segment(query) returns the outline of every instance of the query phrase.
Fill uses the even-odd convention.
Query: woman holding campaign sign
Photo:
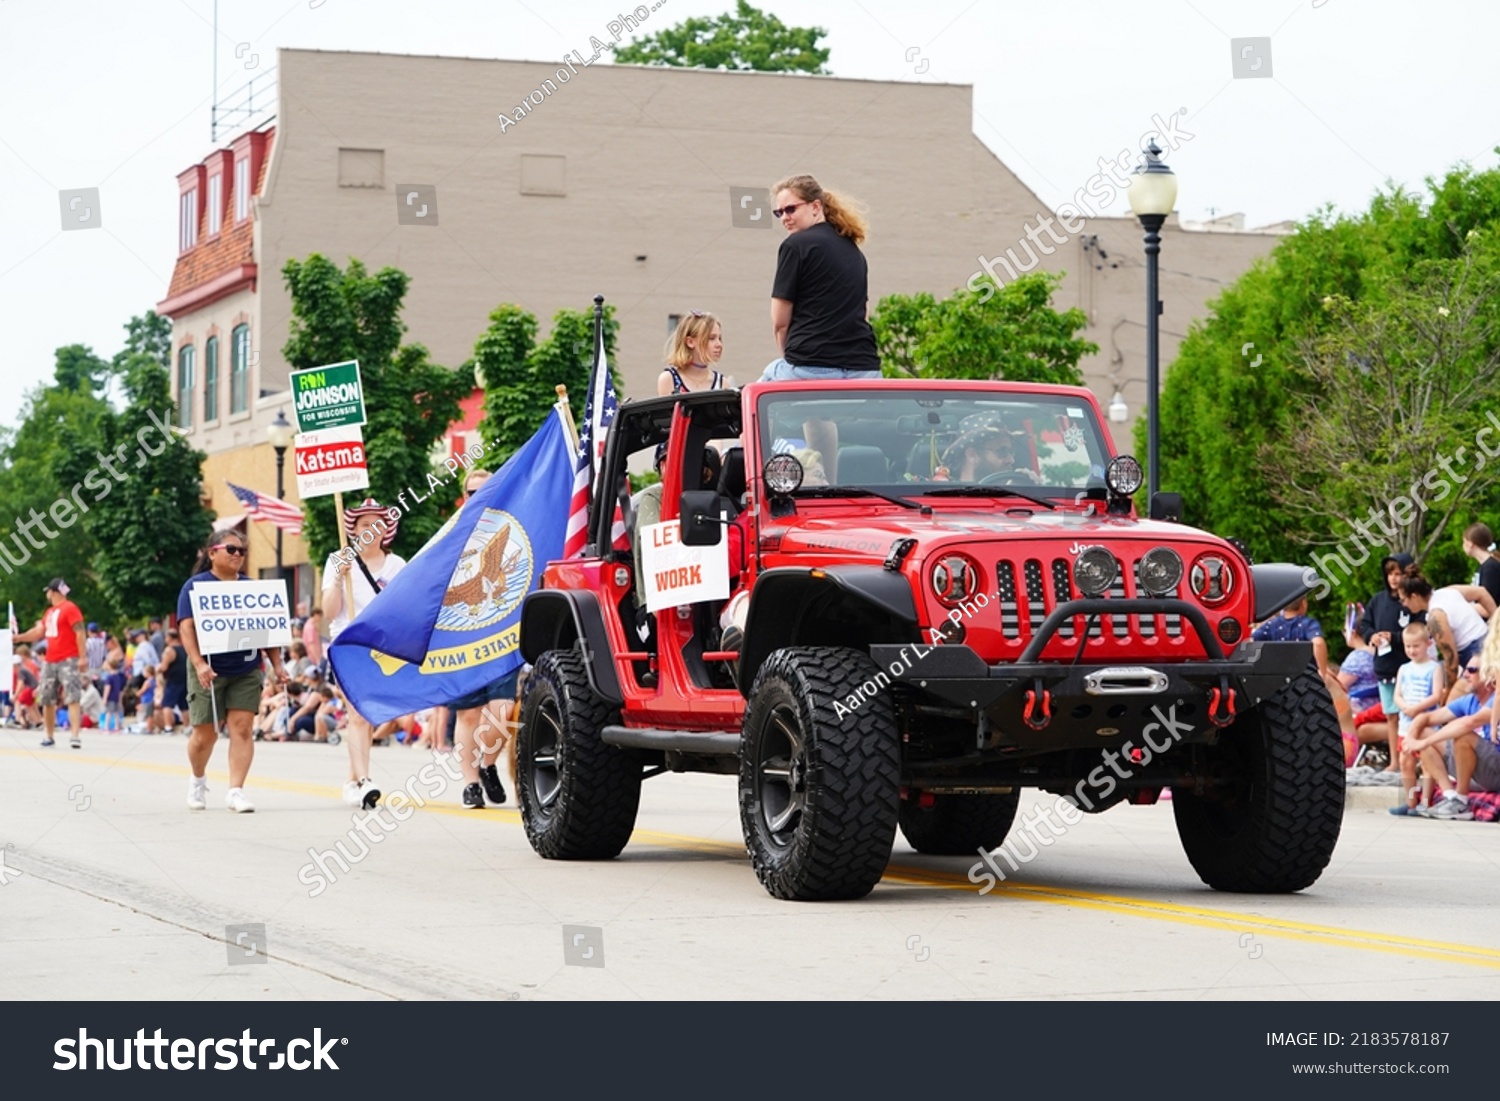
[[[283,585],[278,613],[274,598],[258,594],[254,600],[236,600],[237,593],[219,591],[219,587],[252,580],[243,571],[247,547],[240,533],[215,533],[200,555],[197,570],[180,591],[177,609],[181,641],[188,660],[188,700],[191,731],[187,750],[192,773],[188,798],[189,809],[205,810],[207,790],[205,771],[218,737],[217,725],[222,715],[230,735],[229,760],[230,785],[225,802],[229,810],[245,814],[255,809],[242,791],[254,754],[252,723],[259,705],[263,681],[262,654],[270,659],[275,677],[284,684],[288,678],[282,664],[280,647],[230,649],[220,637],[266,630],[265,623],[284,620],[289,625]]]
[[[406,565],[404,558],[388,551],[397,534],[400,510],[381,505],[369,497],[357,507],[345,509],[343,515],[350,548],[332,555],[325,564],[322,608],[330,618],[330,646],[340,633]],[[371,809],[379,803],[381,792],[369,777],[373,726],[355,710],[350,700],[349,719],[344,738],[350,757],[350,776],[344,786],[344,799],[347,804]],[[346,602],[345,595],[352,589],[352,608]]]

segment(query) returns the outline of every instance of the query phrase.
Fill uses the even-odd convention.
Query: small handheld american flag
[[[587,542],[587,520],[592,486],[602,461],[608,431],[619,408],[605,354],[602,324],[596,328],[594,360],[584,412],[584,417],[579,429],[579,448],[575,457],[576,471],[563,552],[565,559],[582,555]],[[623,533],[623,519],[616,516],[616,525]]]

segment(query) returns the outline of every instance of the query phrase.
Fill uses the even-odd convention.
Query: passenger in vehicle
[[[666,366],[657,380],[657,393],[662,396],[686,392],[734,388],[734,380],[716,369],[723,352],[722,326],[714,315],[693,309],[681,318],[665,349]]]
[[[772,189],[777,207],[772,211],[789,233],[780,246],[771,302],[772,332],[782,356],[768,365],[761,379],[765,381],[835,381],[881,377],[881,367],[874,335],[868,321],[868,265],[859,247],[867,237],[867,224],[849,199],[823,189],[814,177],[803,174],[782,179]],[[837,426],[830,420],[809,420],[804,426],[805,443],[826,456],[829,480],[836,480]]]

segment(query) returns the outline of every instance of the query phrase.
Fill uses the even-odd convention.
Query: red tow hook
[[[1227,685],[1227,678],[1223,678],[1220,687],[1210,689],[1208,716],[1210,722],[1215,726],[1221,728],[1228,726],[1236,719],[1236,693],[1234,688]],[[1225,705],[1222,714],[1220,710],[1221,702]]]
[[[1050,723],[1052,716],[1050,691],[1043,688],[1028,689],[1025,695],[1025,703],[1023,711],[1023,718],[1027,725],[1033,729],[1040,730],[1044,728]]]

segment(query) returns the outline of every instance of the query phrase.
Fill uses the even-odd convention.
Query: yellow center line
[[[1256,915],[1242,912],[1039,884],[999,882],[991,893],[996,900],[1010,898],[1132,916],[1138,918],[1241,933],[1251,931],[1267,936],[1500,970],[1500,949]],[[632,843],[741,859],[746,857],[744,844],[641,828],[632,832]],[[976,890],[965,874],[893,864],[885,871],[884,882],[967,891]],[[185,777],[187,766],[85,755],[73,750],[65,755],[49,754],[58,760]],[[342,799],[340,788],[254,774],[254,787],[332,799]],[[486,808],[501,814],[478,815],[462,805],[425,800],[422,810],[477,821],[519,822],[519,812],[511,808]],[[0,755],[45,758],[50,755],[23,748],[0,747]],[[212,778],[226,783],[228,773],[210,772]]]

